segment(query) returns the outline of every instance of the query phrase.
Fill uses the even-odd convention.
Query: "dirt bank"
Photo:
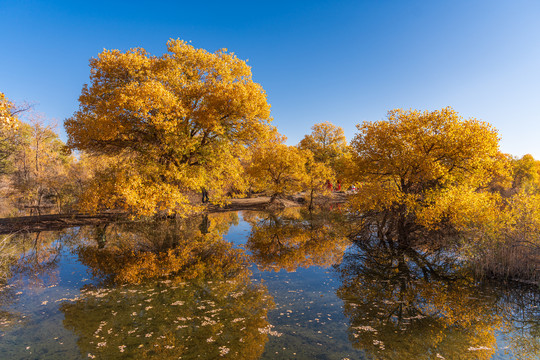
[[[19,232],[34,232],[59,230],[71,227],[87,225],[96,225],[102,223],[124,220],[130,220],[127,213],[111,212],[93,215],[75,214],[55,214],[36,216],[30,216],[7,218],[0,219],[0,234],[9,234]],[[260,196],[248,198],[231,199],[229,203],[222,207],[210,204],[205,211],[209,213],[246,210],[271,211],[290,207],[301,206],[305,204],[304,194],[298,194],[284,199],[277,199],[272,203],[270,203],[270,197],[264,196]],[[343,193],[335,193],[329,196],[324,196],[318,197],[315,201],[315,205],[330,205],[344,203],[347,195]]]

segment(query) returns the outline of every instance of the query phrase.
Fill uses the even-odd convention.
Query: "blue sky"
[[[97,1],[0,1],[0,90],[15,102],[27,101],[35,104],[35,109],[60,125],[56,128],[63,135],[62,122],[78,108],[77,98],[89,75],[88,60],[106,48],[126,50],[132,47],[142,47],[156,55],[161,55],[169,38],[192,40],[192,45],[212,51],[225,47],[243,59],[249,59],[254,79],[267,91],[275,126],[295,145],[316,122],[329,121],[344,128],[349,141],[355,133],[355,125],[363,121],[384,119],[388,110],[395,108],[438,109],[450,105],[465,117],[476,117],[492,124],[500,131],[502,151],[518,156],[529,153],[540,160],[540,0],[399,1],[188,1],[117,2]]]

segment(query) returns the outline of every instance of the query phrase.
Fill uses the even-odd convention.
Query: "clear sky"
[[[344,128],[347,138],[351,139],[355,132],[355,125],[363,121],[384,119],[388,110],[395,108],[438,109],[449,105],[466,117],[476,117],[492,124],[500,131],[502,151],[518,156],[529,153],[540,160],[540,0],[508,0],[342,1],[156,1],[0,1],[0,90],[15,102],[27,101],[35,104],[35,109],[59,124],[58,130],[65,139],[61,123],[78,108],[77,99],[89,76],[88,60],[106,48],[126,50],[132,47],[142,47],[155,55],[163,55],[168,38],[191,40],[193,45],[212,51],[225,47],[242,59],[249,59],[255,81],[260,83],[267,92],[275,125],[288,139],[288,144],[296,144],[316,122],[329,121]]]

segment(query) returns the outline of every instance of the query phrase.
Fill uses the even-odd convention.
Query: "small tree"
[[[36,116],[31,124],[21,123],[18,128],[14,143],[16,148],[12,157],[13,170],[9,177],[11,184],[11,197],[21,209],[25,208],[34,209],[40,215],[42,206],[51,207],[55,204],[59,213],[61,210],[66,188],[69,181],[67,174],[75,159],[70,154],[64,144],[50,126],[44,125]]]
[[[305,187],[309,194],[309,210],[313,209],[313,205],[314,195],[318,193],[323,193],[328,191],[325,185],[327,181],[334,182],[334,173],[330,167],[323,163],[316,162],[311,152],[306,153],[306,160],[305,165],[306,169],[305,180]]]
[[[521,158],[517,159],[513,159],[512,163],[512,169],[513,181],[512,188],[517,191],[523,187],[528,187],[533,188],[537,190],[540,186],[540,162],[534,159],[532,155],[526,154]]]
[[[252,179],[257,189],[265,191],[271,198],[271,202],[280,197],[296,192],[301,191],[306,181],[306,153],[293,146],[283,145],[284,137],[277,137],[261,143],[252,149],[251,162],[247,168],[247,173]]]
[[[312,128],[312,133],[304,136],[304,137],[299,144],[298,147],[305,150],[309,150],[313,153],[315,161],[325,163],[332,166],[338,157],[339,158],[346,150],[347,144],[343,129],[328,122],[315,124]]]

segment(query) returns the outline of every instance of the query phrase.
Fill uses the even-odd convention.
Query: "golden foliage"
[[[80,99],[80,108],[65,124],[70,147],[114,159],[111,174],[101,173],[103,177],[90,186],[91,196],[86,197],[82,207],[91,210],[116,206],[144,215],[152,214],[157,210],[185,214],[188,210],[186,192],[199,191],[201,187],[212,188],[215,201],[222,199],[224,185],[240,178],[242,168],[240,160],[248,145],[252,144],[269,131],[269,106],[266,101],[266,94],[259,84],[252,81],[250,66],[225,49],[212,53],[194,47],[183,41],[170,39],[167,44],[168,53],[158,57],[150,55],[143,49],[133,49],[124,53],[117,50],[106,50],[90,61],[91,70],[90,85],[84,85]]]
[[[0,131],[3,132],[7,130],[12,130],[18,128],[18,118],[14,115],[15,109],[14,104],[7,99],[4,93],[0,92]]]
[[[524,187],[532,188],[537,191],[540,190],[540,162],[534,159],[532,155],[526,153],[522,158],[518,159],[513,159],[512,163],[513,187],[514,189],[518,189]]]
[[[334,167],[335,163],[347,150],[347,144],[343,129],[328,122],[315,124],[312,128],[312,133],[308,135],[305,135],[298,145],[299,149],[309,150],[313,153],[315,161]]]
[[[16,149],[16,139],[20,123],[16,115],[17,111],[13,103],[8,100],[3,93],[0,92],[0,175],[9,174],[12,170],[12,163],[11,158]]]
[[[489,124],[473,119],[464,120],[452,108],[445,108],[439,111],[395,110],[388,112],[388,121],[366,122],[358,126],[359,132],[351,142],[354,177],[358,184],[358,191],[351,202],[353,208],[362,213],[371,211],[380,212],[393,212],[406,222],[412,221],[429,229],[435,229],[443,222],[450,223],[462,228],[480,216],[486,217],[485,211],[491,209],[492,214],[496,208],[498,196],[486,194],[481,191],[491,183],[500,157],[497,132]]]
[[[315,161],[313,154],[308,152],[306,155],[304,187],[308,192],[309,196],[309,208],[313,209],[313,203],[314,195],[318,193],[328,193],[330,190],[326,186],[327,181],[334,182],[335,180],[335,175],[332,169],[324,163],[318,162]]]
[[[303,151],[295,147],[283,144],[284,138],[279,136],[269,138],[253,147],[250,159],[250,163],[247,168],[246,173],[251,178],[255,188],[260,191],[266,191],[273,199],[297,192],[303,189],[306,180],[306,166],[307,154]]]

